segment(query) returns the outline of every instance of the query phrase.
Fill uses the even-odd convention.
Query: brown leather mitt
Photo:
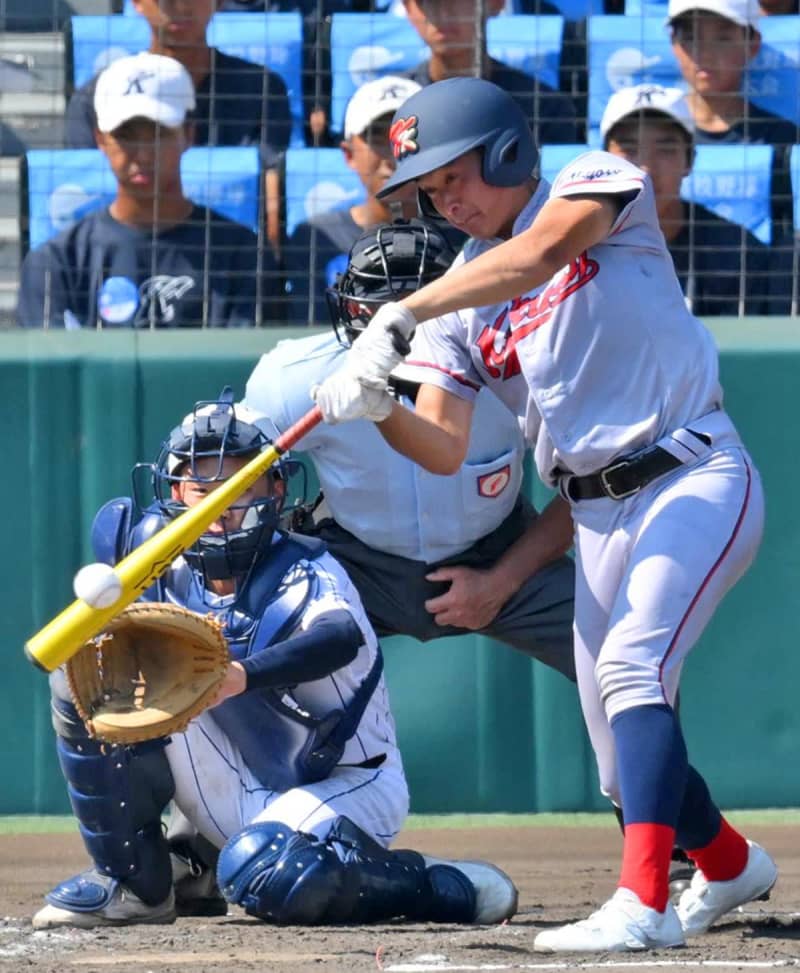
[[[66,664],[66,675],[76,708],[92,737],[114,744],[128,744],[166,736],[184,730],[191,719],[203,712],[214,698],[228,668],[229,650],[219,622],[168,603],[137,602],[129,606],[109,623],[103,632],[88,641]]]

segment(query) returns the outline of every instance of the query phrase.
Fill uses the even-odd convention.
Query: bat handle
[[[396,351],[404,357],[408,355],[411,349],[411,346],[409,340],[403,336],[397,328],[391,327],[388,329],[391,336],[392,343]]]
[[[283,432],[275,441],[273,445],[277,453],[281,454],[293,446],[308,432],[321,422],[323,417],[320,407],[316,405]]]

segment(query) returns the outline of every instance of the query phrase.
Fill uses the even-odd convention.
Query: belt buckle
[[[608,480],[608,476],[618,470],[626,468],[631,465],[630,461],[623,460],[600,471],[599,476],[604,489],[608,497],[616,501],[620,501],[638,493],[642,487],[641,483],[626,491],[618,492],[612,487]]]

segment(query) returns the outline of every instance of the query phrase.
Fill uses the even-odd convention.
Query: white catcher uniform
[[[200,833],[218,848],[248,824],[261,821],[279,821],[295,830],[325,837],[335,817],[344,815],[387,847],[400,831],[408,812],[409,796],[384,679],[382,675],[340,760],[328,778],[280,792],[264,786],[240,753],[255,741],[261,746],[267,775],[271,741],[264,727],[243,725],[236,731],[224,732],[208,710],[190,724],[184,733],[174,735],[166,751],[175,782],[175,803]],[[319,680],[298,685],[291,692],[296,705],[307,711],[321,715],[346,705],[372,668],[378,651],[378,642],[355,590],[343,568],[327,553],[303,565],[314,572],[315,590],[294,630],[285,634],[284,639],[304,631],[321,614],[343,608],[352,616],[365,637],[355,659],[348,665]],[[292,568],[284,578],[283,586],[304,582],[306,575]],[[223,611],[234,596],[219,599],[213,610]],[[222,705],[236,704],[236,697]]]
[[[543,481],[559,487],[571,504],[576,542],[575,653],[581,703],[597,758],[602,790],[619,804],[613,740],[608,722],[625,709],[674,701],[683,662],[724,595],[753,561],[763,529],[763,496],[759,476],[729,417],[723,410],[716,349],[711,335],[686,308],[658,222],[651,182],[643,171],[619,158],[597,150],[580,156],[560,172],[551,189],[544,181],[514,224],[515,236],[530,225],[548,196],[619,194],[627,200],[606,239],[591,248],[542,287],[507,304],[450,313],[417,329],[408,363],[418,369],[418,379],[471,401],[480,385],[488,385],[518,416]],[[572,499],[569,474],[586,477],[655,443],[681,464],[626,498]],[[487,245],[471,240],[459,261],[472,259]]]

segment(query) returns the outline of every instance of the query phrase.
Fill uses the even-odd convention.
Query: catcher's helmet
[[[523,184],[538,165],[538,154],[528,122],[521,108],[511,95],[489,81],[464,77],[433,83],[407,99],[395,113],[390,132],[393,153],[397,163],[396,170],[377,194],[381,199],[409,182],[451,163],[471,150],[479,149],[483,151],[482,174],[485,182],[494,186],[515,186]],[[424,194],[419,193],[422,215],[430,215],[432,208]]]
[[[335,286],[327,289],[326,296],[334,330],[341,344],[347,346],[365,329],[376,310],[384,303],[400,299],[443,274],[455,258],[455,252],[446,238],[435,226],[420,220],[400,220],[374,227],[361,235],[351,247],[346,271],[338,277]]]
[[[226,387],[217,400],[199,402],[162,444],[158,457],[151,467],[153,491],[156,504],[166,518],[173,518],[187,508],[172,497],[172,485],[186,479],[204,483],[215,483],[225,479],[223,464],[225,457],[251,457],[269,447],[278,434],[272,422],[242,404],[235,404],[232,388]],[[232,505],[232,509],[245,510],[240,526],[217,534],[205,533],[184,554],[187,562],[211,580],[236,578],[246,574],[269,543],[273,532],[278,526],[286,488],[270,496]],[[285,456],[269,470],[273,480],[288,480],[291,470]],[[215,463],[198,468],[198,461],[210,459]]]

